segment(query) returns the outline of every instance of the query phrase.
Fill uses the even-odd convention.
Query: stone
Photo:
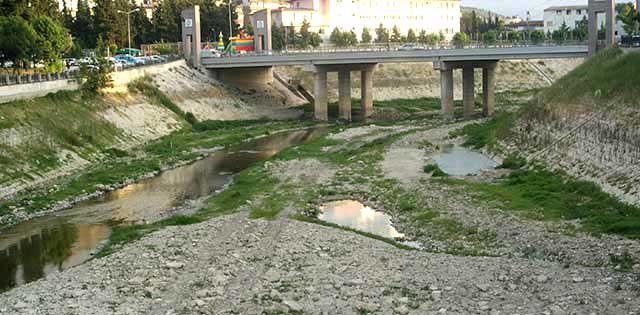
[[[580,277],[573,277],[572,280],[574,283],[579,283],[584,282],[584,278]]]
[[[24,309],[28,307],[28,304],[25,303],[21,301],[17,302],[14,306],[14,307],[17,311],[18,310]]]
[[[442,291],[433,291],[432,290],[431,295],[433,301],[438,301],[440,300],[442,295]]]
[[[544,283],[548,281],[548,277],[544,275],[538,275],[538,277],[537,275],[535,279],[536,281],[536,282],[540,283]]]
[[[170,262],[166,264],[166,267],[172,269],[179,269],[184,267],[185,265],[184,263],[178,262]]]
[[[483,292],[487,292],[490,288],[490,285],[486,284],[476,284],[476,286],[479,290]]]
[[[403,315],[409,313],[409,310],[407,306],[403,305],[399,307],[398,307],[395,309],[394,310],[395,313]]]
[[[299,303],[292,300],[286,300],[282,303],[285,305],[292,311],[295,312],[302,312],[303,310],[303,308]]]
[[[264,279],[270,282],[277,282],[280,280],[281,276],[281,274],[277,271],[273,269],[269,269],[263,276]]]

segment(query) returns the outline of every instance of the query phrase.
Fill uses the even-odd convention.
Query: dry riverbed
[[[236,185],[205,203],[204,213],[222,213],[201,223],[161,229],[120,247],[113,254],[17,288],[0,295],[0,313],[5,314],[541,314],[640,314],[640,246],[638,241],[611,235],[596,236],[581,230],[579,222],[535,220],[497,207],[479,197],[471,184],[495,182],[510,170],[491,170],[475,176],[436,178],[423,170],[445,144],[461,144],[463,140],[450,134],[466,124],[427,119],[388,127],[371,125],[343,129],[335,128],[325,137],[281,152],[274,160],[258,164],[238,177]],[[397,229],[423,245],[424,250],[408,250],[391,240],[385,241],[343,229],[300,221],[300,214],[314,214],[322,201],[353,198],[390,214]]]

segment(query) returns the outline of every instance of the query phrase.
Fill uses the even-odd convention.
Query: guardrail
[[[527,41],[497,41],[495,44],[487,45],[482,42],[472,42],[462,47],[447,43],[448,44],[429,45],[413,44],[413,47],[399,45],[396,43],[391,43],[387,45],[377,43],[369,46],[345,47],[339,47],[335,46],[331,47],[310,49],[289,49],[258,52],[238,53],[231,54],[225,53],[217,56],[205,51],[201,54],[203,58],[222,58],[252,56],[265,56],[263,55],[277,56],[313,54],[347,53],[370,52],[386,52],[420,50],[440,50],[463,49],[505,48],[542,47],[555,47],[588,45],[586,41],[565,41],[561,43],[553,41],[546,41],[539,43],[535,43]]]
[[[4,86],[13,85],[35,83],[62,80],[74,80],[78,77],[80,70],[68,70],[63,72],[51,73],[16,74],[8,74],[0,75],[0,86]],[[119,65],[117,66],[112,66],[112,72],[118,72],[130,69],[166,63],[181,59],[181,57],[176,55],[169,55],[163,60],[149,60],[144,64],[124,66]]]
[[[61,80],[68,80],[75,79],[80,71],[74,70],[76,71],[69,71],[54,73],[45,73],[23,74],[15,75],[7,74],[0,76],[0,86],[23,84],[43,82]]]

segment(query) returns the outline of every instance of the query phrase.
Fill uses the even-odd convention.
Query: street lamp
[[[229,24],[229,38],[233,37],[232,36],[232,22],[231,5],[231,1],[233,0],[228,0],[228,6]]]
[[[130,11],[125,11],[117,10],[118,13],[122,13],[127,14],[128,33],[128,53],[130,56],[131,49],[130,22],[130,14],[136,12],[137,12],[141,9],[137,8]]]

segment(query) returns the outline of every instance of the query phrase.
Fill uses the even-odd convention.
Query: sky
[[[541,19],[543,14],[543,10],[549,6],[566,5],[586,5],[589,0],[507,0],[461,0],[462,5],[488,9],[497,13],[510,16],[513,15],[517,15],[525,17],[527,11],[531,11],[531,19]],[[632,2],[628,0],[624,1],[619,0],[615,2]]]

